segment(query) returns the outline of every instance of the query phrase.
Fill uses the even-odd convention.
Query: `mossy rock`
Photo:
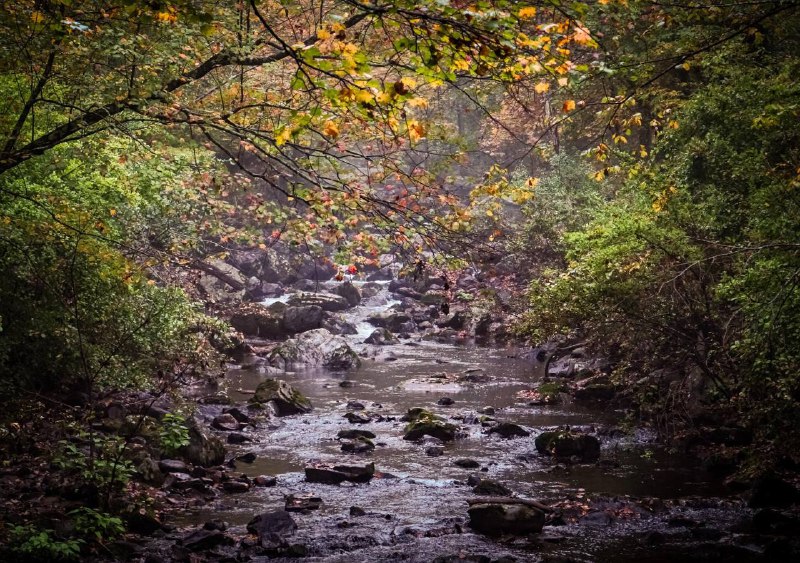
[[[540,453],[551,455],[557,459],[569,459],[573,457],[577,457],[586,462],[596,461],[599,457],[600,451],[600,445],[599,441],[596,437],[581,433],[574,433],[567,430],[542,432],[535,440],[535,444],[536,450]]]
[[[404,439],[412,441],[418,440],[427,435],[438,439],[444,442],[453,441],[455,438],[457,427],[452,424],[443,422],[439,420],[420,419],[415,422],[410,423],[405,429]]]
[[[267,379],[258,385],[254,395],[250,398],[249,402],[262,404],[270,402],[274,405],[277,416],[286,416],[296,414],[301,414],[311,412],[312,408],[311,402],[300,392],[284,381],[275,379]]]

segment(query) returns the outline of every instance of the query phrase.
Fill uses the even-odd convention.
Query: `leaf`
[[[334,122],[329,120],[324,125],[323,130],[323,134],[326,136],[334,139],[338,137],[340,132],[339,129],[338,124]]]
[[[535,17],[537,10],[535,7],[524,7],[519,9],[518,14],[518,18],[521,20],[531,19]]]
[[[566,100],[563,104],[562,108],[565,113],[575,110],[576,106],[576,104],[574,100]]]
[[[547,82],[543,81],[538,83],[534,86],[534,91],[538,94],[542,94],[546,92],[550,89],[550,84]]]

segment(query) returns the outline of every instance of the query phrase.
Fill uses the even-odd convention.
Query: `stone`
[[[327,293],[320,293],[303,292],[292,295],[287,302],[290,306],[307,306],[311,305],[321,307],[323,311],[332,312],[340,311],[348,309],[352,307],[346,298],[339,295]]]
[[[497,434],[503,438],[526,437],[530,435],[530,432],[529,432],[518,425],[511,423],[503,422],[489,429],[489,434]]]
[[[284,335],[285,331],[282,325],[282,315],[270,309],[259,304],[249,303],[237,304],[230,314],[229,321],[234,328],[247,336],[270,338],[280,337]]]
[[[317,305],[308,305],[304,306],[292,306],[288,307],[283,311],[282,322],[282,326],[285,331],[291,333],[301,333],[320,328],[323,323],[324,313],[322,308]]]
[[[346,408],[352,410],[362,410],[366,409],[364,404],[357,401],[350,401],[346,404]]]
[[[237,284],[238,288],[235,288],[216,276],[205,272],[201,273],[198,284],[205,294],[210,302],[224,303],[225,302],[237,302],[242,300],[245,294],[245,288],[247,284],[248,277],[236,268],[221,260],[211,258],[205,260],[206,265]]]
[[[455,401],[452,398],[448,397],[441,397],[437,402],[438,405],[443,406],[449,406],[453,405]]]
[[[491,536],[496,536],[505,534],[522,535],[541,532],[545,522],[545,516],[544,512],[533,507],[521,504],[481,503],[472,505],[468,511],[470,519],[469,524],[476,532]]]
[[[371,422],[372,420],[370,416],[362,413],[349,412],[342,416],[347,419],[351,424],[365,424]]]
[[[364,341],[365,344],[380,345],[390,345],[399,344],[399,340],[392,332],[385,328],[376,328]]]
[[[301,494],[290,494],[285,497],[285,511],[290,512],[303,512],[303,511],[319,509],[322,504],[322,498],[315,495],[309,494],[299,495]]]
[[[425,450],[426,455],[430,457],[438,457],[444,454],[444,448],[441,446],[428,446]]]
[[[367,318],[367,321],[374,326],[381,328],[385,328],[393,332],[401,332],[404,324],[412,320],[412,318],[406,313],[394,311],[385,311],[387,312],[378,313],[371,315]]]
[[[224,491],[228,493],[243,493],[249,491],[250,486],[247,482],[241,481],[225,481],[222,485]]]
[[[286,416],[311,412],[312,408],[311,402],[301,393],[283,380],[271,379],[267,379],[259,384],[254,395],[249,401],[251,403],[272,403],[277,416]]]
[[[237,432],[230,432],[227,437],[227,442],[230,444],[240,444],[253,441],[252,439],[244,434]]]
[[[510,496],[513,492],[501,483],[491,479],[480,479],[478,483],[474,487],[472,492],[478,495],[485,496],[492,496],[499,497]]]
[[[277,481],[276,477],[272,476],[259,475],[253,479],[253,484],[258,487],[273,487],[277,485]]]
[[[349,513],[351,517],[359,517],[364,516],[366,515],[366,511],[365,511],[361,508],[357,506],[351,506],[349,510]]]
[[[158,462],[158,466],[160,471],[164,473],[185,473],[189,474],[190,470],[186,462],[180,460],[168,459],[163,459]]]
[[[241,461],[241,462],[250,464],[254,462],[255,461],[257,457],[255,453],[251,452],[247,452],[247,453],[240,455],[235,458],[236,461]]]
[[[358,356],[350,347],[343,337],[331,334],[328,330],[321,328],[305,332],[277,346],[268,357],[271,364],[282,369],[289,369],[296,366],[313,367],[322,367],[335,370],[345,370],[360,366],[360,360]]]
[[[373,439],[377,436],[372,432],[367,430],[355,429],[346,429],[344,430],[340,430],[337,435],[337,438],[342,439],[349,439],[351,440],[361,438]]]
[[[462,311],[457,311],[441,319],[437,320],[434,324],[441,328],[450,328],[456,330],[462,330],[467,324],[470,318]]]
[[[467,458],[463,458],[453,461],[454,465],[466,469],[474,469],[480,467],[480,463],[475,460]]]
[[[360,437],[358,439],[343,441],[341,445],[341,451],[349,453],[364,453],[375,449],[375,445],[369,438]]]
[[[373,478],[375,471],[374,462],[363,466],[352,466],[340,465],[332,466],[323,465],[309,466],[305,468],[306,481],[327,484],[338,484],[345,481],[360,483],[367,482]]]
[[[615,394],[616,394],[614,386],[609,384],[601,384],[592,384],[576,389],[573,395],[574,400],[580,402],[606,402],[614,398]]]
[[[536,449],[539,453],[551,455],[557,459],[569,459],[575,456],[586,462],[596,461],[599,457],[600,451],[600,444],[597,438],[587,434],[577,433],[564,430],[558,431],[544,432],[537,436],[535,442]]]
[[[256,516],[247,524],[247,532],[257,535],[259,543],[263,548],[270,548],[285,544],[287,538],[294,534],[298,527],[291,515],[285,511],[281,510],[278,511],[266,512]]]
[[[360,304],[362,297],[361,293],[357,287],[350,282],[345,282],[336,285],[333,290],[334,293],[344,298],[352,308]]]
[[[400,419],[409,423],[405,429],[404,440],[417,441],[425,436],[430,436],[438,439],[444,442],[453,441],[455,438],[457,427],[452,424],[444,422],[441,417],[437,416],[425,409],[417,407],[411,409]]]
[[[494,407],[490,406],[486,406],[476,411],[480,414],[492,416],[496,414],[496,411]]]
[[[234,545],[234,540],[218,530],[213,530],[199,529],[182,538],[181,542],[182,546],[192,552],[208,550],[221,545]]]
[[[223,464],[225,458],[225,447],[222,441],[218,437],[210,435],[198,426],[194,419],[189,426],[189,445],[181,448],[180,452],[182,457],[189,463],[206,467]]]
[[[211,426],[216,429],[226,431],[238,431],[240,428],[240,424],[238,420],[230,414],[222,414],[215,417],[212,422]]]
[[[158,486],[162,484],[164,480],[164,475],[160,469],[159,462],[150,457],[144,457],[137,467],[137,472],[145,482]]]
[[[245,413],[241,411],[242,410],[237,407],[223,409],[223,414],[228,414],[232,416],[239,422],[243,424],[248,424],[252,421],[250,417]]]

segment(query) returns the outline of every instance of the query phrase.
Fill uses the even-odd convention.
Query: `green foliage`
[[[76,533],[97,543],[103,543],[115,539],[124,533],[125,529],[122,520],[118,517],[86,507],[82,507],[67,513],[73,520]]]
[[[190,441],[189,436],[189,430],[187,426],[185,417],[177,414],[166,413],[161,421],[161,427],[159,433],[159,443],[166,454],[169,455],[176,453],[181,448],[189,445]]]
[[[19,556],[23,556],[28,560],[45,562],[52,561],[75,561],[79,560],[81,548],[84,542],[79,539],[59,539],[52,530],[42,530],[29,525],[23,526],[10,526],[10,551]]]
[[[54,456],[55,465],[74,477],[78,484],[91,484],[107,495],[113,492],[121,490],[129,481],[134,472],[133,464],[123,456],[126,446],[124,440],[117,436],[108,436],[103,434],[80,432],[73,441],[61,441]]]

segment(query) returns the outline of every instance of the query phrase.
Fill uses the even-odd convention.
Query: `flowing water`
[[[664,528],[664,516],[644,514],[625,520],[545,528],[544,540],[500,543],[469,532],[466,499],[475,498],[465,480],[473,473],[499,481],[519,495],[552,504],[569,498],[578,504],[594,497],[613,498],[646,497],[691,499],[677,504],[681,513],[729,526],[742,515],[739,501],[719,500],[725,491],[688,459],[664,451],[644,429],[622,433],[618,429],[623,413],[599,406],[589,407],[573,404],[532,407],[514,400],[516,392],[533,386],[542,373],[538,367],[506,350],[468,345],[455,346],[411,338],[398,345],[382,347],[378,360],[365,359],[361,368],[344,373],[314,370],[292,372],[281,376],[309,397],[315,408],[311,414],[278,418],[252,432],[254,442],[236,447],[234,454],[253,452],[257,456],[253,464],[237,463],[237,471],[250,476],[275,475],[279,484],[273,488],[255,488],[246,494],[222,495],[206,506],[191,510],[178,519],[177,524],[199,523],[212,519],[224,519],[236,529],[260,512],[283,509],[285,494],[315,494],[324,500],[320,509],[294,516],[300,528],[291,541],[309,546],[309,560],[353,562],[388,561],[432,561],[438,556],[512,556],[523,561],[536,561],[543,554],[568,556],[580,560],[655,560],[639,555],[628,559],[609,549],[633,535]],[[602,444],[601,463],[564,466],[536,454],[533,440],[541,430],[561,425],[589,428],[599,434]],[[465,437],[444,445],[443,456],[426,456],[426,445],[405,441],[400,417],[411,407],[425,407],[459,425]],[[379,475],[368,484],[327,485],[304,482],[303,467],[316,461],[355,464],[374,462]],[[363,321],[370,314],[394,305],[384,290],[348,314],[360,333],[349,337],[353,349],[371,354],[379,347],[361,344],[373,328]],[[531,437],[508,439],[489,434],[479,422],[466,423],[484,406],[495,407],[497,421],[518,423],[531,431]],[[256,367],[229,371],[229,396],[243,404],[266,375]],[[367,429],[377,434],[375,451],[365,454],[341,453],[337,431],[351,428]],[[383,421],[360,425],[350,423],[344,417],[352,400],[363,404],[368,412],[382,415]],[[491,378],[487,383],[455,384],[452,378],[429,379],[436,374],[462,374],[470,370],[481,370]],[[458,458],[473,458],[481,469],[466,470],[453,464]],[[350,506],[362,507],[367,516],[350,517]],[[436,404],[442,396],[454,399],[451,407]],[[714,502],[700,502],[697,498],[714,498]]]

